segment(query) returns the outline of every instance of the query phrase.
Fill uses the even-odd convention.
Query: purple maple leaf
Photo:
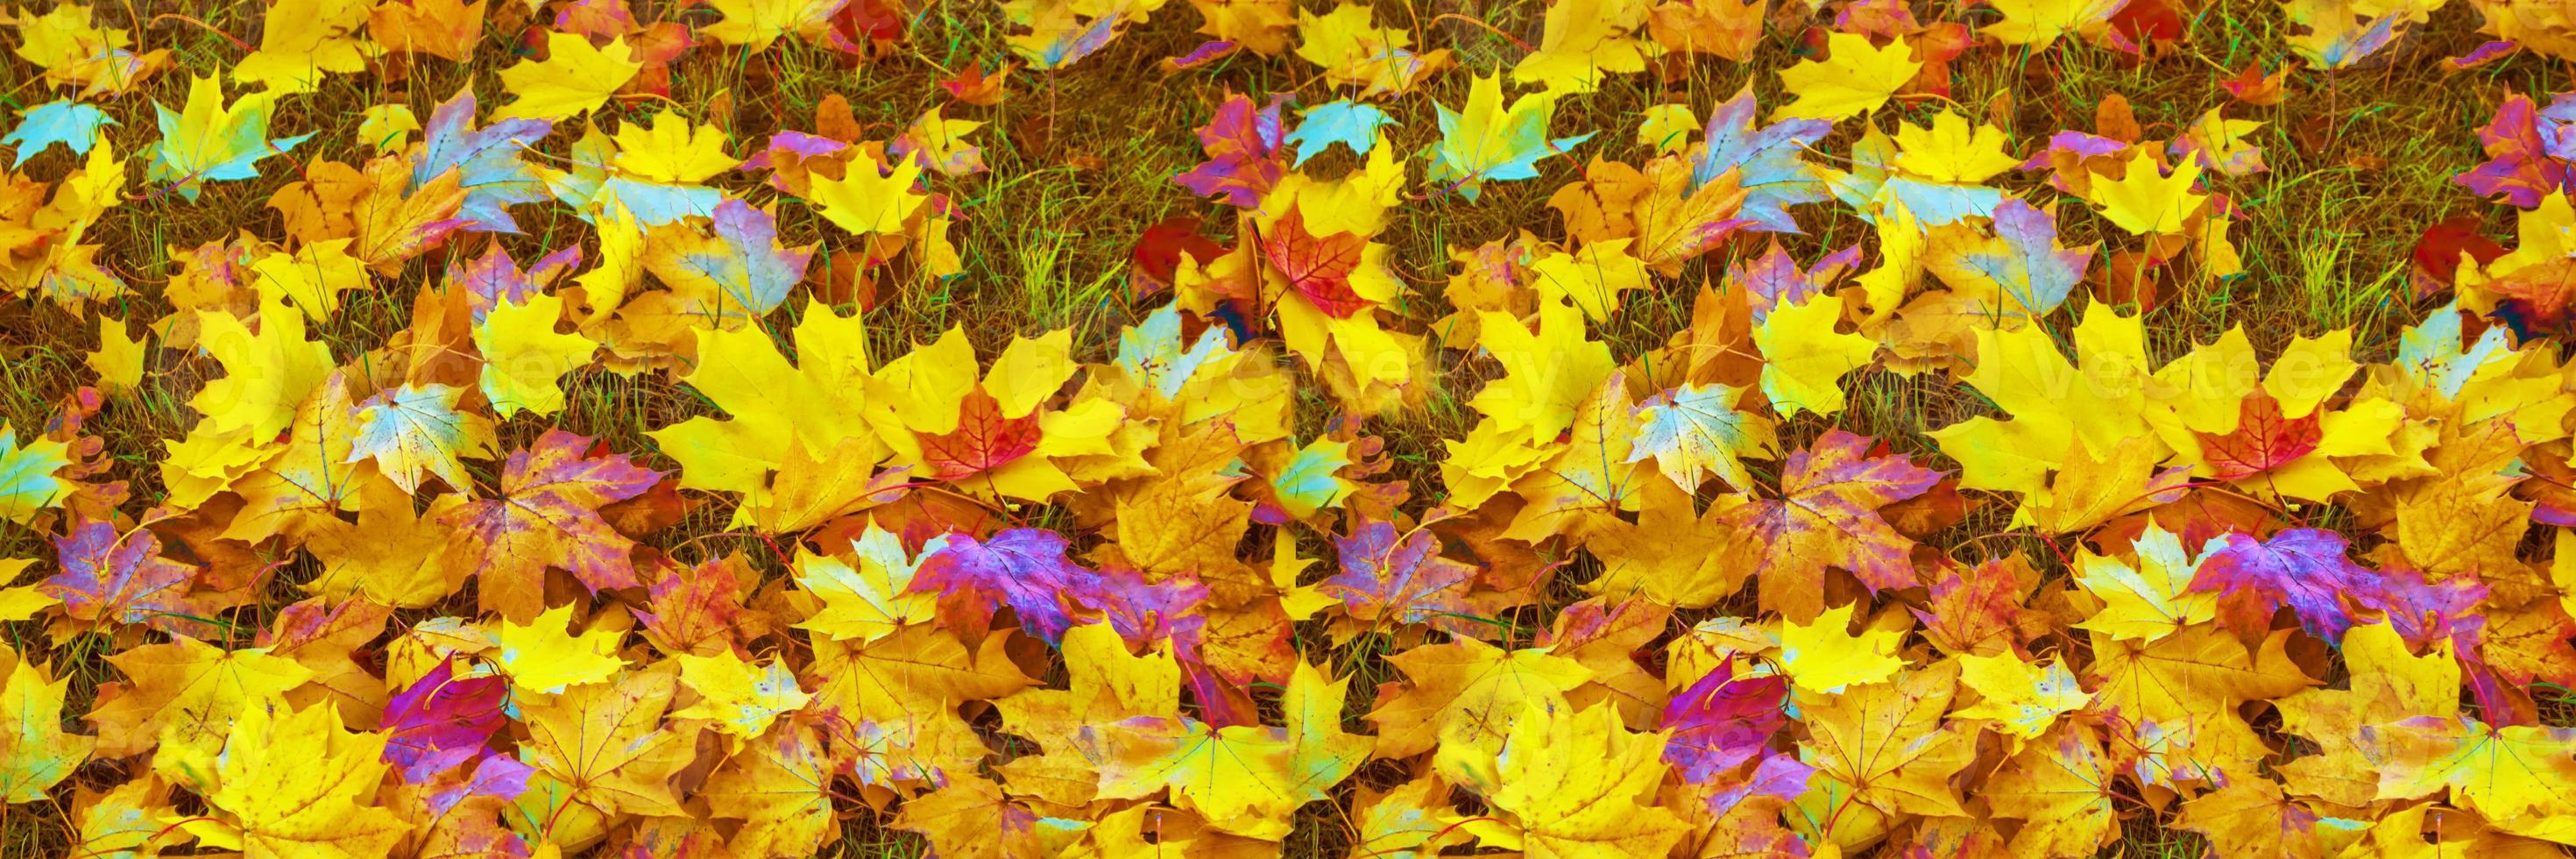
[[[719,240],[717,252],[684,252],[676,255],[679,264],[703,276],[719,288],[730,302],[751,318],[764,315],[785,301],[790,290],[803,278],[813,254],[780,247],[774,217],[738,199],[727,199],[714,208],[711,227],[714,237]]]
[[[1662,728],[1672,731],[1662,757],[1689,783],[1702,784],[1764,752],[1771,738],[1788,723],[1783,707],[1788,687],[1784,675],[1736,677],[1730,664],[1720,664],[1665,706]]]
[[[1774,240],[1762,257],[1730,263],[1726,275],[1727,282],[1740,285],[1748,291],[1751,319],[1760,324],[1779,304],[1797,305],[1820,293],[1858,263],[1861,247],[1855,244],[1827,255],[1812,267],[1802,270],[1794,258]]]
[[[1707,797],[1706,806],[1712,815],[1723,815],[1750,797],[1761,796],[1790,800],[1804,793],[1815,768],[1790,754],[1769,751],[1770,736],[1788,722],[1782,708],[1786,695],[1786,679],[1778,675],[1734,679],[1730,668],[1723,665],[1666,706],[1666,728],[1678,728],[1668,741],[1663,760],[1675,766],[1690,784],[1715,784],[1718,788]],[[1758,759],[1749,771],[1732,778],[1722,778],[1726,772]],[[1685,709],[1704,712],[1676,714]]]
[[[1730,171],[1737,172],[1738,184],[1747,193],[1737,216],[1747,222],[1744,228],[1761,232],[1800,233],[1786,206],[1831,200],[1824,184],[1816,179],[1803,157],[1805,149],[1831,133],[1833,123],[1818,119],[1791,119],[1756,128],[1756,98],[1749,84],[1731,99],[1715,108],[1705,128],[1706,145],[1695,165],[1690,185],[1694,190]]]
[[[1208,619],[1202,611],[1209,591],[1192,572],[1182,571],[1159,582],[1150,582],[1138,571],[1112,568],[1084,577],[1069,595],[1078,605],[1101,616],[1131,648],[1151,647],[1153,642],[1168,640],[1187,684],[1201,705],[1203,720],[1217,726],[1258,723],[1258,714],[1233,684],[1207,663],[1203,649]]]
[[[2034,317],[2047,315],[2067,299],[2075,285],[2082,281],[2093,253],[2092,247],[2059,250],[2056,246],[2058,227],[2052,216],[2017,198],[2005,198],[1993,211],[1994,232],[2008,249],[2005,254],[1967,253],[1965,262],[1996,280],[2013,300]]]
[[[502,303],[526,303],[557,279],[577,268],[583,257],[582,249],[577,245],[553,252],[541,258],[527,270],[519,269],[515,260],[500,243],[492,242],[482,256],[449,271],[451,280],[466,289],[473,320],[480,324],[495,306]]]
[[[1351,535],[1334,539],[1342,571],[1318,584],[1318,592],[1341,599],[1354,617],[1364,620],[1385,619],[1404,624],[1422,623],[1446,614],[1464,611],[1464,584],[1478,572],[1475,566],[1438,556],[1439,542],[1427,529],[1416,528],[1399,539],[1394,525],[1386,522],[1363,522]]]
[[[1099,613],[1131,647],[1145,647],[1158,640],[1169,639],[1188,658],[1194,657],[1207,621],[1201,610],[1209,591],[1191,572],[1183,571],[1161,582],[1148,582],[1140,572],[1124,569],[1109,569],[1084,577],[1070,594],[1077,604]]]
[[[41,593],[61,600],[68,616],[77,620],[149,625],[168,631],[197,612],[187,593],[199,568],[160,557],[158,537],[144,528],[121,536],[114,525],[107,522],[88,522],[75,527],[69,536],[55,538],[61,570],[38,586]]]
[[[2396,632],[2413,648],[2422,649],[2443,638],[2452,639],[2459,653],[2473,653],[2483,636],[2486,620],[2479,610],[2491,590],[2472,572],[2462,571],[2437,582],[2429,582],[2420,571],[2393,566],[2383,571],[2375,593],[2365,595],[2369,607],[2378,609]]]
[[[2346,539],[2333,531],[2303,528],[2282,531],[2266,542],[2238,532],[2214,538],[2215,549],[2196,571],[2189,589],[2218,593],[2219,622],[2243,634],[2267,628],[2276,609],[2290,607],[2307,632],[2333,643],[2354,623],[2346,598],[2366,607],[2381,603],[2383,577],[2346,559]]]
[[[1286,168],[1280,153],[1285,135],[1280,111],[1287,97],[1274,95],[1266,106],[1256,110],[1251,99],[1241,94],[1229,94],[1209,123],[1197,132],[1209,161],[1174,177],[1174,181],[1200,196],[1242,208],[1256,208],[1264,195],[1281,180]]]
[[[428,801],[433,817],[443,817],[466,799],[476,796],[488,796],[506,800],[515,799],[525,791],[528,778],[535,773],[535,768],[506,755],[492,754],[481,758],[470,775],[461,781],[443,786],[431,792]]]
[[[504,707],[508,689],[506,679],[494,675],[456,679],[452,656],[389,698],[382,725],[389,736],[381,759],[398,767],[406,781],[416,784],[426,783],[441,773],[485,753],[489,739],[507,720]]]
[[[527,118],[501,120],[479,130],[472,129],[477,102],[469,86],[436,108],[426,128],[424,148],[412,176],[410,191],[415,191],[449,170],[461,170],[460,185],[467,193],[457,215],[467,231],[520,233],[506,206],[550,199],[543,180],[530,165],[518,158],[520,151],[550,134],[552,122]]]
[[[2490,122],[2478,132],[2488,160],[2454,177],[2454,181],[2480,194],[2525,209],[2535,208],[2570,182],[2570,165],[2550,155],[2551,142],[2543,139],[2541,118],[2530,98],[2516,94],[2505,99]],[[2559,123],[2551,121],[2552,133]]]
[[[1085,588],[1095,573],[1070,562],[1066,556],[1068,541],[1058,533],[1042,529],[1020,528],[1004,530],[985,543],[954,531],[933,539],[925,548],[924,559],[913,580],[911,591],[939,593],[941,600],[964,608],[972,616],[989,620],[996,609],[1005,604],[1015,610],[1024,629],[1054,644],[1072,623],[1064,598]]]

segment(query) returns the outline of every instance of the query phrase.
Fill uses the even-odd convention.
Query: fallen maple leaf
[[[86,522],[74,528],[70,534],[55,540],[62,572],[48,578],[39,590],[62,602],[67,617],[86,622],[147,625],[167,631],[193,630],[202,632],[205,616],[212,613],[190,594],[201,571],[196,567],[161,557],[159,539],[148,529],[120,532],[111,522]]]
[[[15,803],[36,801],[46,796],[46,791],[67,777],[87,758],[97,742],[95,737],[69,735],[61,730],[60,713],[70,678],[50,679],[41,667],[31,662],[19,661],[9,673],[4,686],[0,684],[0,715],[12,728],[0,734],[0,801]]]
[[[628,554],[634,541],[614,531],[598,514],[600,506],[641,495],[663,476],[636,466],[624,455],[591,456],[591,440],[560,430],[549,430],[527,449],[512,452],[504,463],[497,497],[471,501],[441,517],[441,522],[459,529],[462,539],[451,547],[448,562],[478,579],[482,605],[516,621],[534,618],[544,609],[543,580],[546,569],[565,569],[590,590],[638,586]]]
[[[1872,591],[1913,586],[1916,577],[1906,556],[1912,542],[1899,534],[1876,512],[1880,507],[1921,494],[1939,480],[1939,473],[1916,466],[1900,455],[1869,456],[1873,440],[1834,429],[1805,450],[1791,453],[1784,463],[1779,499],[1747,500],[1720,515],[1719,523],[1730,530],[1724,552],[1737,560],[1729,574],[1739,581],[1748,575],[1760,583],[1761,601],[1793,621],[1806,622],[1824,612],[1823,577],[1828,566],[1848,570]]]
[[[971,616],[988,620],[999,607],[1008,606],[1019,616],[1022,627],[1052,642],[1072,623],[1064,602],[1067,595],[1093,574],[1065,558],[1068,541],[1051,531],[1021,528],[1004,531],[986,542],[958,532],[943,535],[925,546],[910,587],[912,592],[937,593],[943,604],[954,605]]]
[[[546,34],[546,61],[526,60],[499,73],[504,88],[517,97],[494,113],[495,120],[519,119],[560,120],[584,114],[604,105],[614,93],[636,77],[644,65],[633,59],[633,50],[622,40],[611,39],[605,47],[594,46],[590,40],[575,34],[557,32]]]

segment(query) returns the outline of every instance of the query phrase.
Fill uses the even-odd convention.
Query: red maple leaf
[[[963,396],[957,428],[945,434],[918,434],[922,446],[924,463],[930,467],[930,478],[949,482],[996,469],[1034,452],[1042,436],[1036,412],[1016,418],[1003,417],[999,402],[979,388]]]
[[[1152,225],[1142,232],[1131,253],[1133,277],[1130,296],[1140,299],[1170,287],[1184,256],[1205,265],[1224,255],[1226,249],[1200,234],[1201,219],[1187,215],[1178,215]]]
[[[2277,401],[2259,389],[2241,402],[2239,424],[2234,432],[2226,434],[2197,433],[2201,440],[2205,459],[2221,479],[2234,480],[2264,472],[2291,462],[2315,450],[2322,438],[2319,418],[2315,411],[2296,419],[2284,416]]]
[[[1307,230],[1301,211],[1292,210],[1258,241],[1265,259],[1288,280],[1291,287],[1332,318],[1348,318],[1374,303],[1357,295],[1351,286],[1350,275],[1360,263],[1367,239],[1347,231],[1318,238]]]
[[[2446,285],[2454,283],[2461,254],[2465,252],[2482,265],[2491,262],[2506,253],[2506,248],[2480,234],[2482,219],[2474,215],[2463,215],[2448,219],[2425,229],[2412,252],[2413,261],[2432,279]]]

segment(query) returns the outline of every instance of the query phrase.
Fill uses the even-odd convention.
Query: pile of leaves
[[[937,855],[2097,856],[2139,833],[2187,833],[2223,856],[2552,856],[2576,844],[2576,619],[2576,378],[2562,341],[2576,321],[2576,96],[2514,95],[2476,135],[2489,159],[2457,177],[2460,201],[2517,210],[2510,246],[2458,221],[2426,233],[2403,331],[2197,332],[2152,321],[2173,294],[2227,287],[2245,269],[2230,229],[2266,217],[2252,114],[2340,71],[2400,61],[2477,68],[2526,52],[2576,59],[2576,21],[2549,3],[2291,0],[2277,63],[2210,81],[2225,101],[2188,126],[2143,126],[2114,98],[2087,128],[2020,136],[2010,98],[1954,90],[1952,64],[1969,53],[2109,52],[2151,63],[2197,18],[2233,12],[2186,1],[1552,0],[1499,65],[1467,15],[1310,0],[1189,0],[1205,44],[1158,63],[1172,77],[1265,68],[1283,91],[1228,93],[1208,106],[1195,167],[1147,180],[1186,215],[1138,229],[1114,328],[992,332],[916,325],[922,296],[1016,276],[974,269],[950,236],[986,188],[997,107],[1131,49],[1164,0],[1021,0],[964,10],[900,1],[276,0],[204,60],[143,38],[204,20],[59,1],[8,12],[11,170],[0,183],[0,290],[12,298],[10,347],[83,354],[79,383],[0,434],[0,512],[16,541],[0,603],[0,784],[10,848],[67,856],[809,856],[897,838]],[[796,54],[868,73],[928,59],[914,36],[942,15],[985,20],[1008,47],[945,74],[941,104],[908,122],[865,124],[835,95],[802,127],[742,140],[668,94],[693,65]],[[1534,180],[1553,183],[1549,223],[1467,235],[1430,269],[1394,256],[1390,231]],[[1602,88],[1681,80],[1794,42],[1798,55],[1728,98],[1661,103],[1598,129],[1558,121]],[[1894,378],[1959,404],[1938,427],[1872,425],[1856,417]],[[2491,43],[2455,58],[2404,52],[2435,13],[2482,16]],[[576,432],[569,415],[601,397],[642,433]],[[467,81],[342,112],[316,94],[422,86]],[[221,212],[155,247],[133,223]],[[1455,428],[1425,446],[1388,434],[1446,412]],[[1074,163],[1006,181],[1104,182]]]

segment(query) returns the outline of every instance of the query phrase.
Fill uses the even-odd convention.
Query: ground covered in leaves
[[[2559,856],[2576,843],[2576,377],[2564,346],[2576,314],[2576,7],[2556,0],[1534,0],[1365,5],[1321,0],[298,0],[186,3],[0,8],[0,520],[0,852],[10,855],[491,856]]]

